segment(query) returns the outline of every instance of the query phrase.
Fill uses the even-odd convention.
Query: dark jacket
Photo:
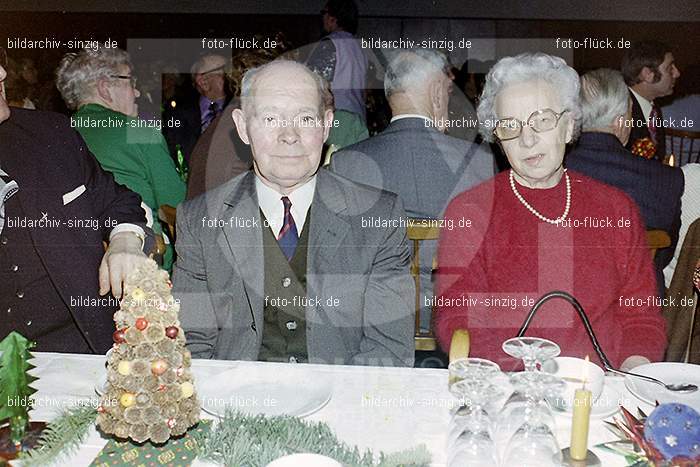
[[[62,224],[51,228],[37,228],[29,229],[35,252],[39,257],[53,285],[68,309],[89,346],[94,352],[103,353],[111,347],[114,324],[112,317],[115,307],[90,306],[90,302],[71,306],[71,297],[99,298],[98,271],[104,252],[103,241],[107,241],[113,226],[120,223],[131,223],[144,226],[146,221],[140,197],[125,187],[115,183],[112,175],[102,170],[78,133],[70,127],[70,120],[62,115],[48,112],[30,111],[13,108],[10,118],[0,124],[0,165],[10,178],[18,182],[19,190],[14,196],[20,201],[24,214],[30,219],[58,219]],[[7,315],[0,322],[0,336],[16,327],[14,321],[22,316]],[[99,219],[98,227],[74,228],[69,221]],[[82,185],[86,190],[67,203],[64,194],[80,192]]]
[[[576,147],[568,154],[566,161],[567,167],[620,189],[629,195],[639,207],[647,229],[660,229],[666,231],[671,238],[671,247],[659,251],[656,256],[657,277],[663,285],[662,269],[670,262],[677,243],[680,226],[681,200],[684,187],[684,177],[680,169],[663,165],[656,161],[635,156],[625,149],[615,135],[606,133],[584,132],[581,136]]]
[[[633,145],[637,140],[650,137],[648,126],[640,105],[633,93],[630,92],[630,96],[632,100],[632,116],[633,124],[628,142],[625,148],[631,151]],[[657,144],[654,159],[662,160],[666,154],[665,143],[666,143],[665,132],[662,125],[657,125]],[[659,112],[658,119],[662,119],[661,111],[659,107]]]

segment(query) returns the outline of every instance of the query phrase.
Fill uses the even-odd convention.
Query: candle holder
[[[562,450],[562,466],[576,467],[595,466],[600,466],[601,462],[597,455],[590,450],[588,450],[586,454],[586,458],[582,460],[575,460],[571,458],[570,453],[570,449],[567,447]]]

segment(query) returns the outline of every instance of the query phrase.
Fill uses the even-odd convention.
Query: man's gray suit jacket
[[[310,229],[308,242],[306,329],[309,363],[373,365],[382,366],[412,366],[414,357],[414,286],[409,273],[410,256],[404,224],[399,220],[405,216],[401,203],[394,194],[358,184],[324,170],[320,170],[306,228]],[[196,358],[256,360],[261,346],[264,322],[264,258],[261,217],[255,187],[255,174],[246,172],[217,188],[179,206],[177,210],[177,259],[173,274],[173,295],[181,301],[180,321],[186,333],[188,347]],[[371,217],[385,219],[396,226],[384,229],[363,227],[363,221]]]
[[[403,118],[393,122],[380,134],[345,148],[333,154],[330,167],[333,172],[355,181],[398,194],[409,217],[440,219],[450,200],[458,194],[475,186],[495,175],[495,161],[488,145],[479,145],[446,135],[427,125],[423,118]],[[431,308],[425,303],[432,296],[431,269],[433,257],[436,253],[437,241],[425,241],[421,247],[421,327],[426,330],[430,328]]]

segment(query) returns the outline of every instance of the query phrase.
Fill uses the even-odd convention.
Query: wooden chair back
[[[670,237],[666,231],[660,230],[647,230],[646,232],[647,242],[652,254],[652,258],[654,258],[656,254],[657,250],[665,248],[671,246],[671,241]]]
[[[168,205],[160,205],[158,212],[158,218],[162,221],[167,225],[170,238],[174,241],[176,232],[175,230],[176,222],[176,208],[172,206]]]
[[[700,162],[700,138],[700,132],[696,131],[688,131],[670,128],[665,130],[666,138],[666,152],[674,155],[674,166],[679,167],[688,163],[696,163]]]
[[[414,332],[416,350],[427,351],[432,351],[437,349],[437,341],[433,332],[432,327],[427,332],[421,329],[421,293],[420,260],[421,242],[427,240],[436,240],[439,238],[440,230],[436,220],[432,219],[424,219],[414,218],[409,220],[407,228],[407,236],[413,247],[410,270],[412,276],[416,287],[415,298],[415,334]],[[437,270],[437,259],[433,257],[432,264],[432,271]]]

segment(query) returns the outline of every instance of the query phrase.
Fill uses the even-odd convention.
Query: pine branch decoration
[[[249,466],[266,465],[276,459],[286,455],[305,452],[318,454],[333,458],[345,466],[356,467],[375,467],[421,466],[430,464],[431,456],[423,444],[411,450],[387,455],[381,452],[378,458],[369,450],[362,452],[356,447],[351,447],[339,440],[325,423],[303,421],[295,417],[287,416],[266,417],[261,415],[253,416],[227,411],[224,417],[207,433],[193,434],[197,446],[198,458],[224,465]]]
[[[49,423],[43,432],[36,447],[20,456],[24,466],[33,466],[48,465],[64,459],[77,451],[86,437],[89,430],[96,420],[97,412],[94,407],[87,405],[64,410],[56,419]]]
[[[29,420],[29,411],[31,407],[30,396],[37,391],[29,385],[37,379],[27,372],[35,367],[28,362],[33,357],[29,351],[36,344],[30,341],[17,332],[13,331],[0,342],[0,350],[3,354],[0,358],[0,424],[8,420],[11,428],[11,440],[18,445],[24,437]]]

